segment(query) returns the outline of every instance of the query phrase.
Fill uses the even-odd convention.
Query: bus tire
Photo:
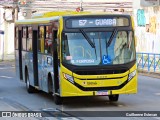
[[[28,93],[32,93],[35,92],[35,88],[30,85],[28,74],[26,74],[26,88]]]
[[[53,94],[53,86],[52,79],[51,75],[48,75],[48,92],[49,94]]]
[[[61,97],[58,95],[54,94],[54,101],[56,105],[61,105],[62,103],[62,97]]]
[[[108,96],[110,101],[113,102],[114,102],[118,101],[119,95],[117,94],[115,95],[110,95]]]

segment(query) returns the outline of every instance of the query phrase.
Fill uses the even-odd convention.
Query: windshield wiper
[[[79,29],[82,34],[91,46],[93,48],[95,48],[95,45],[92,41],[82,29]]]
[[[117,32],[117,28],[116,30],[115,28],[107,44],[107,47],[109,47],[112,42],[112,41],[115,36]]]

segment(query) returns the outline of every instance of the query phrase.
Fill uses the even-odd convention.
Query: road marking
[[[0,68],[1,70],[5,69],[16,68],[14,67],[2,67]]]
[[[155,95],[160,95],[160,93],[155,93]]]
[[[160,118],[158,117],[154,117],[155,119],[160,120]]]
[[[81,120],[79,119],[78,119],[74,117],[63,117],[65,118],[62,117],[59,119],[64,120]]]
[[[47,109],[43,109],[40,111],[45,112],[45,114],[50,116],[51,117],[61,117],[57,120],[82,120],[78,118],[79,117],[73,116],[71,115],[66,112],[60,110],[56,108],[45,108]]]
[[[119,103],[118,107],[124,107],[124,105],[120,104]]]
[[[0,76],[2,78],[6,78],[10,79],[14,77],[4,76]]]

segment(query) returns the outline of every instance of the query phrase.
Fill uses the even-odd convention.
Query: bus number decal
[[[79,20],[79,26],[85,26],[85,25],[87,22],[87,20]]]

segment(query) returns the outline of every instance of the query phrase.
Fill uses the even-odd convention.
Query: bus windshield
[[[82,31],[73,33],[67,33],[63,34],[65,35],[64,40],[62,40],[62,61],[69,64],[81,66],[98,65],[105,65],[122,64],[130,62],[134,60],[135,60],[135,46],[134,42],[133,31],[124,31],[126,30],[120,31],[115,31],[116,30],[109,32],[86,32]]]

